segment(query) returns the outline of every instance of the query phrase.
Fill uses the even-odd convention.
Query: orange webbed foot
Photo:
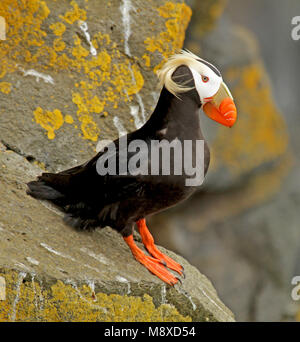
[[[176,277],[167,270],[163,265],[160,260],[151,257],[146,255],[145,254],[135,243],[133,239],[133,235],[130,235],[124,238],[125,241],[130,248],[134,257],[152,273],[162,280],[168,284],[172,286],[176,284],[178,282],[178,278]]]
[[[181,275],[184,276],[183,269],[183,267],[178,263],[168,256],[164,254],[155,246],[153,237],[149,231],[147,227],[145,219],[142,219],[136,222],[144,245],[148,251],[153,257],[157,259],[167,267],[177,272]]]

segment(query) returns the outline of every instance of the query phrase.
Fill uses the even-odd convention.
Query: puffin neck
[[[199,127],[200,123],[199,107],[197,103],[185,93],[179,95],[180,99],[176,97],[172,94],[164,87],[161,92],[157,105],[146,125],[150,128],[157,130],[167,128],[169,125],[178,124],[181,126]]]

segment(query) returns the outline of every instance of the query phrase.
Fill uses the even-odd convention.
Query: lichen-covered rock
[[[158,95],[155,72],[167,58],[183,45],[186,28],[191,16],[191,9],[181,0],[164,1],[160,0],[143,1],[127,0],[106,2],[95,0],[58,1],[54,0],[1,0],[0,15],[6,22],[6,40],[0,42],[0,137],[4,145],[0,145],[0,237],[0,321],[234,321],[233,315],[219,299],[209,280],[182,258],[166,251],[185,266],[186,280],[172,288],[167,286],[136,262],[119,234],[109,228],[92,232],[77,232],[64,225],[59,211],[46,203],[34,200],[26,195],[25,183],[41,173],[41,167],[50,170],[59,170],[88,159],[94,153],[99,140],[116,137],[141,126],[152,110]]]
[[[135,260],[120,234],[108,228],[91,232],[78,232],[65,225],[58,210],[46,203],[33,199],[26,195],[25,182],[42,172],[38,165],[29,162],[21,156],[7,149],[0,143],[0,196],[1,200],[0,213],[0,321],[192,321],[234,321],[233,314],[219,299],[215,290],[208,279],[181,257],[162,248],[163,252],[167,253],[184,266],[186,278],[174,287],[167,286]]]
[[[42,162],[49,170],[58,170],[77,164],[94,154],[97,143],[100,139],[110,139],[140,126],[148,117],[157,97],[156,80],[155,71],[167,57],[183,45],[185,31],[191,16],[191,9],[181,0],[164,1],[160,0],[143,1],[125,0],[100,1],[96,0],[74,0],[70,1],[42,0],[23,1],[19,0],[0,0],[0,15],[5,19],[7,29],[6,40],[0,42],[0,135],[3,142],[18,152]]]

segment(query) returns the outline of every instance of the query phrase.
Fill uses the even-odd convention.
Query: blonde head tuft
[[[163,66],[157,73],[159,80],[159,85],[161,88],[165,86],[167,90],[171,93],[176,96],[180,93],[187,92],[195,87],[188,87],[177,83],[171,78],[174,72],[180,65],[185,65],[194,69],[201,73],[201,63],[198,62],[202,60],[198,56],[187,50],[181,50],[180,52],[171,56]]]

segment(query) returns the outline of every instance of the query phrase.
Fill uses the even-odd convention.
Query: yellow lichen
[[[139,68],[135,65],[130,66],[129,62],[123,63],[114,64],[113,67],[114,78],[110,82],[115,86],[115,90],[122,95],[122,93],[130,96],[139,92],[144,84],[144,80]]]
[[[99,133],[99,129],[97,125],[89,116],[85,115],[82,115],[80,121],[82,122],[81,127],[81,129],[85,138],[96,142],[98,138]]]
[[[144,83],[143,77],[137,65],[131,65],[127,59],[119,63],[111,64],[112,58],[123,58],[116,46],[111,40],[108,34],[96,33],[92,39],[93,44],[98,51],[96,56],[91,56],[89,50],[82,46],[81,40],[76,34],[73,38],[73,46],[66,48],[66,43],[63,39],[63,35],[69,25],[75,24],[87,18],[86,10],[79,7],[75,0],[70,3],[71,8],[59,17],[65,22],[56,21],[49,27],[58,38],[54,38],[51,45],[45,44],[46,33],[41,28],[43,22],[48,16],[50,12],[45,1],[36,0],[26,2],[20,7],[18,0],[5,0],[0,3],[0,13],[5,17],[8,24],[11,28],[8,34],[8,39],[0,47],[1,64],[0,69],[0,78],[4,77],[7,73],[16,71],[17,65],[21,66],[25,62],[29,64],[37,64],[44,70],[51,69],[56,72],[69,69],[73,72],[77,72],[82,81],[74,86],[80,91],[71,90],[73,102],[77,107],[78,120],[81,121],[82,137],[96,142],[99,130],[92,114],[100,114],[109,102],[116,109],[120,101],[128,101],[132,95],[140,91]],[[39,123],[47,130],[49,139],[55,138],[54,130],[61,126],[64,121],[60,118],[59,124],[49,123],[49,112],[43,111],[43,119],[39,118]],[[9,93],[10,87],[7,82],[2,82],[0,90],[5,93]],[[100,86],[105,86],[104,95],[100,100],[96,92]],[[107,50],[102,46],[109,46],[112,53],[108,54]],[[18,49],[24,46],[23,53]],[[10,6],[15,11],[9,11]],[[40,114],[38,109],[35,115]],[[10,50],[11,59],[8,54]]]
[[[11,91],[11,83],[5,82],[0,82],[0,91],[5,94],[9,94]]]
[[[7,39],[0,44],[0,78],[3,78],[7,74],[16,71],[23,62],[36,61],[37,53],[32,49],[42,47],[45,42],[46,32],[41,29],[41,25],[48,16],[50,12],[45,2],[38,0],[27,1],[9,0],[1,0],[0,5],[0,15],[4,17],[6,21],[8,29],[7,34]]]
[[[47,132],[48,138],[50,139],[54,139],[55,135],[54,131],[58,129],[63,125],[64,121],[63,116],[60,110],[56,109],[55,108],[52,112],[47,110],[44,111],[41,107],[39,107],[33,112],[36,123],[40,124]]]
[[[53,30],[53,33],[58,36],[62,36],[66,29],[66,26],[61,22],[56,22],[58,23],[53,23],[55,24],[50,25],[50,29]]]
[[[69,24],[73,24],[76,21],[80,20],[85,21],[86,19],[86,11],[83,9],[79,8],[78,4],[74,1],[71,1],[71,4],[73,8],[69,11],[66,12],[64,16],[59,16],[63,19]]]
[[[150,57],[146,54],[145,53],[142,57],[144,60],[146,66],[149,67],[150,67],[151,61],[150,62]]]
[[[35,160],[34,159],[33,164],[37,165],[37,166],[45,171],[47,171],[45,163],[41,162],[37,160]]]
[[[182,48],[185,36],[185,31],[190,20],[192,12],[189,6],[183,3],[166,2],[164,5],[158,8],[158,12],[161,17],[168,19],[165,24],[166,30],[158,34],[158,35],[146,38],[144,42],[146,46],[146,49],[152,53],[159,52],[164,58],[161,63],[155,66],[154,72],[161,68],[166,59],[171,55],[178,49]]]
[[[23,279],[18,272],[10,270],[0,274],[6,280],[6,300],[0,302],[0,322],[15,321],[23,322],[36,321],[59,322],[65,321],[78,322],[93,322],[97,321],[106,322],[132,322],[136,321],[163,322],[171,321],[184,322],[191,321],[191,317],[181,315],[174,306],[167,304],[163,304],[156,307],[153,303],[152,297],[146,294],[142,297],[123,295],[101,293],[101,292],[94,293],[89,286],[83,285],[74,287],[58,280],[50,287],[41,286],[37,280],[33,279],[21,280]],[[14,300],[18,297],[18,301]]]
[[[80,31],[79,24],[83,21],[88,21],[89,11],[87,2],[79,4],[75,1],[64,3],[61,16],[50,12],[51,4],[50,0],[0,0],[0,16],[4,17],[8,26],[7,39],[0,44],[0,79],[7,77],[10,73],[19,72],[20,68],[25,70],[34,68],[37,72],[43,72],[68,78],[69,92],[69,96],[76,107],[77,118],[80,123],[81,135],[86,140],[97,141],[99,133],[99,116],[107,115],[110,110],[132,100],[134,95],[140,92],[144,85],[144,79],[138,63],[124,55],[119,49],[119,45],[114,42],[109,34],[102,32],[89,32],[91,36],[91,41],[98,54],[92,55],[86,41],[82,38],[83,34],[66,37],[66,32],[75,32]],[[166,19],[166,30],[160,34],[146,39],[145,52],[143,56],[146,66],[152,66],[151,59],[148,53],[158,51],[166,58],[178,48],[182,47],[185,30],[191,15],[191,9],[183,3],[175,4],[168,2],[163,6],[159,7],[157,13]],[[41,120],[47,131],[49,139],[54,139],[58,125]],[[37,96],[35,107],[42,107]],[[50,34],[46,33],[46,28],[50,29]],[[59,127],[63,127],[63,117]],[[47,116],[45,109],[42,116]],[[6,93],[10,88],[4,87]],[[71,25],[76,25],[76,31]],[[58,76],[57,87],[60,81]]]
[[[74,35],[74,45],[75,45],[72,50],[72,54],[75,58],[75,59],[79,60],[88,56],[89,55],[89,51],[83,47],[82,47],[80,38],[76,35],[75,37]]]
[[[53,48],[54,46],[55,51],[61,51],[65,49],[66,45],[64,41],[59,38],[58,38],[56,39],[55,39],[53,43]]]
[[[70,115],[66,115],[64,119],[65,122],[69,124],[73,124],[74,121],[72,116]]]
[[[90,111],[96,113],[101,113],[103,111],[105,103],[103,102],[105,101],[100,101],[97,95],[96,95],[91,99],[90,104]]]

